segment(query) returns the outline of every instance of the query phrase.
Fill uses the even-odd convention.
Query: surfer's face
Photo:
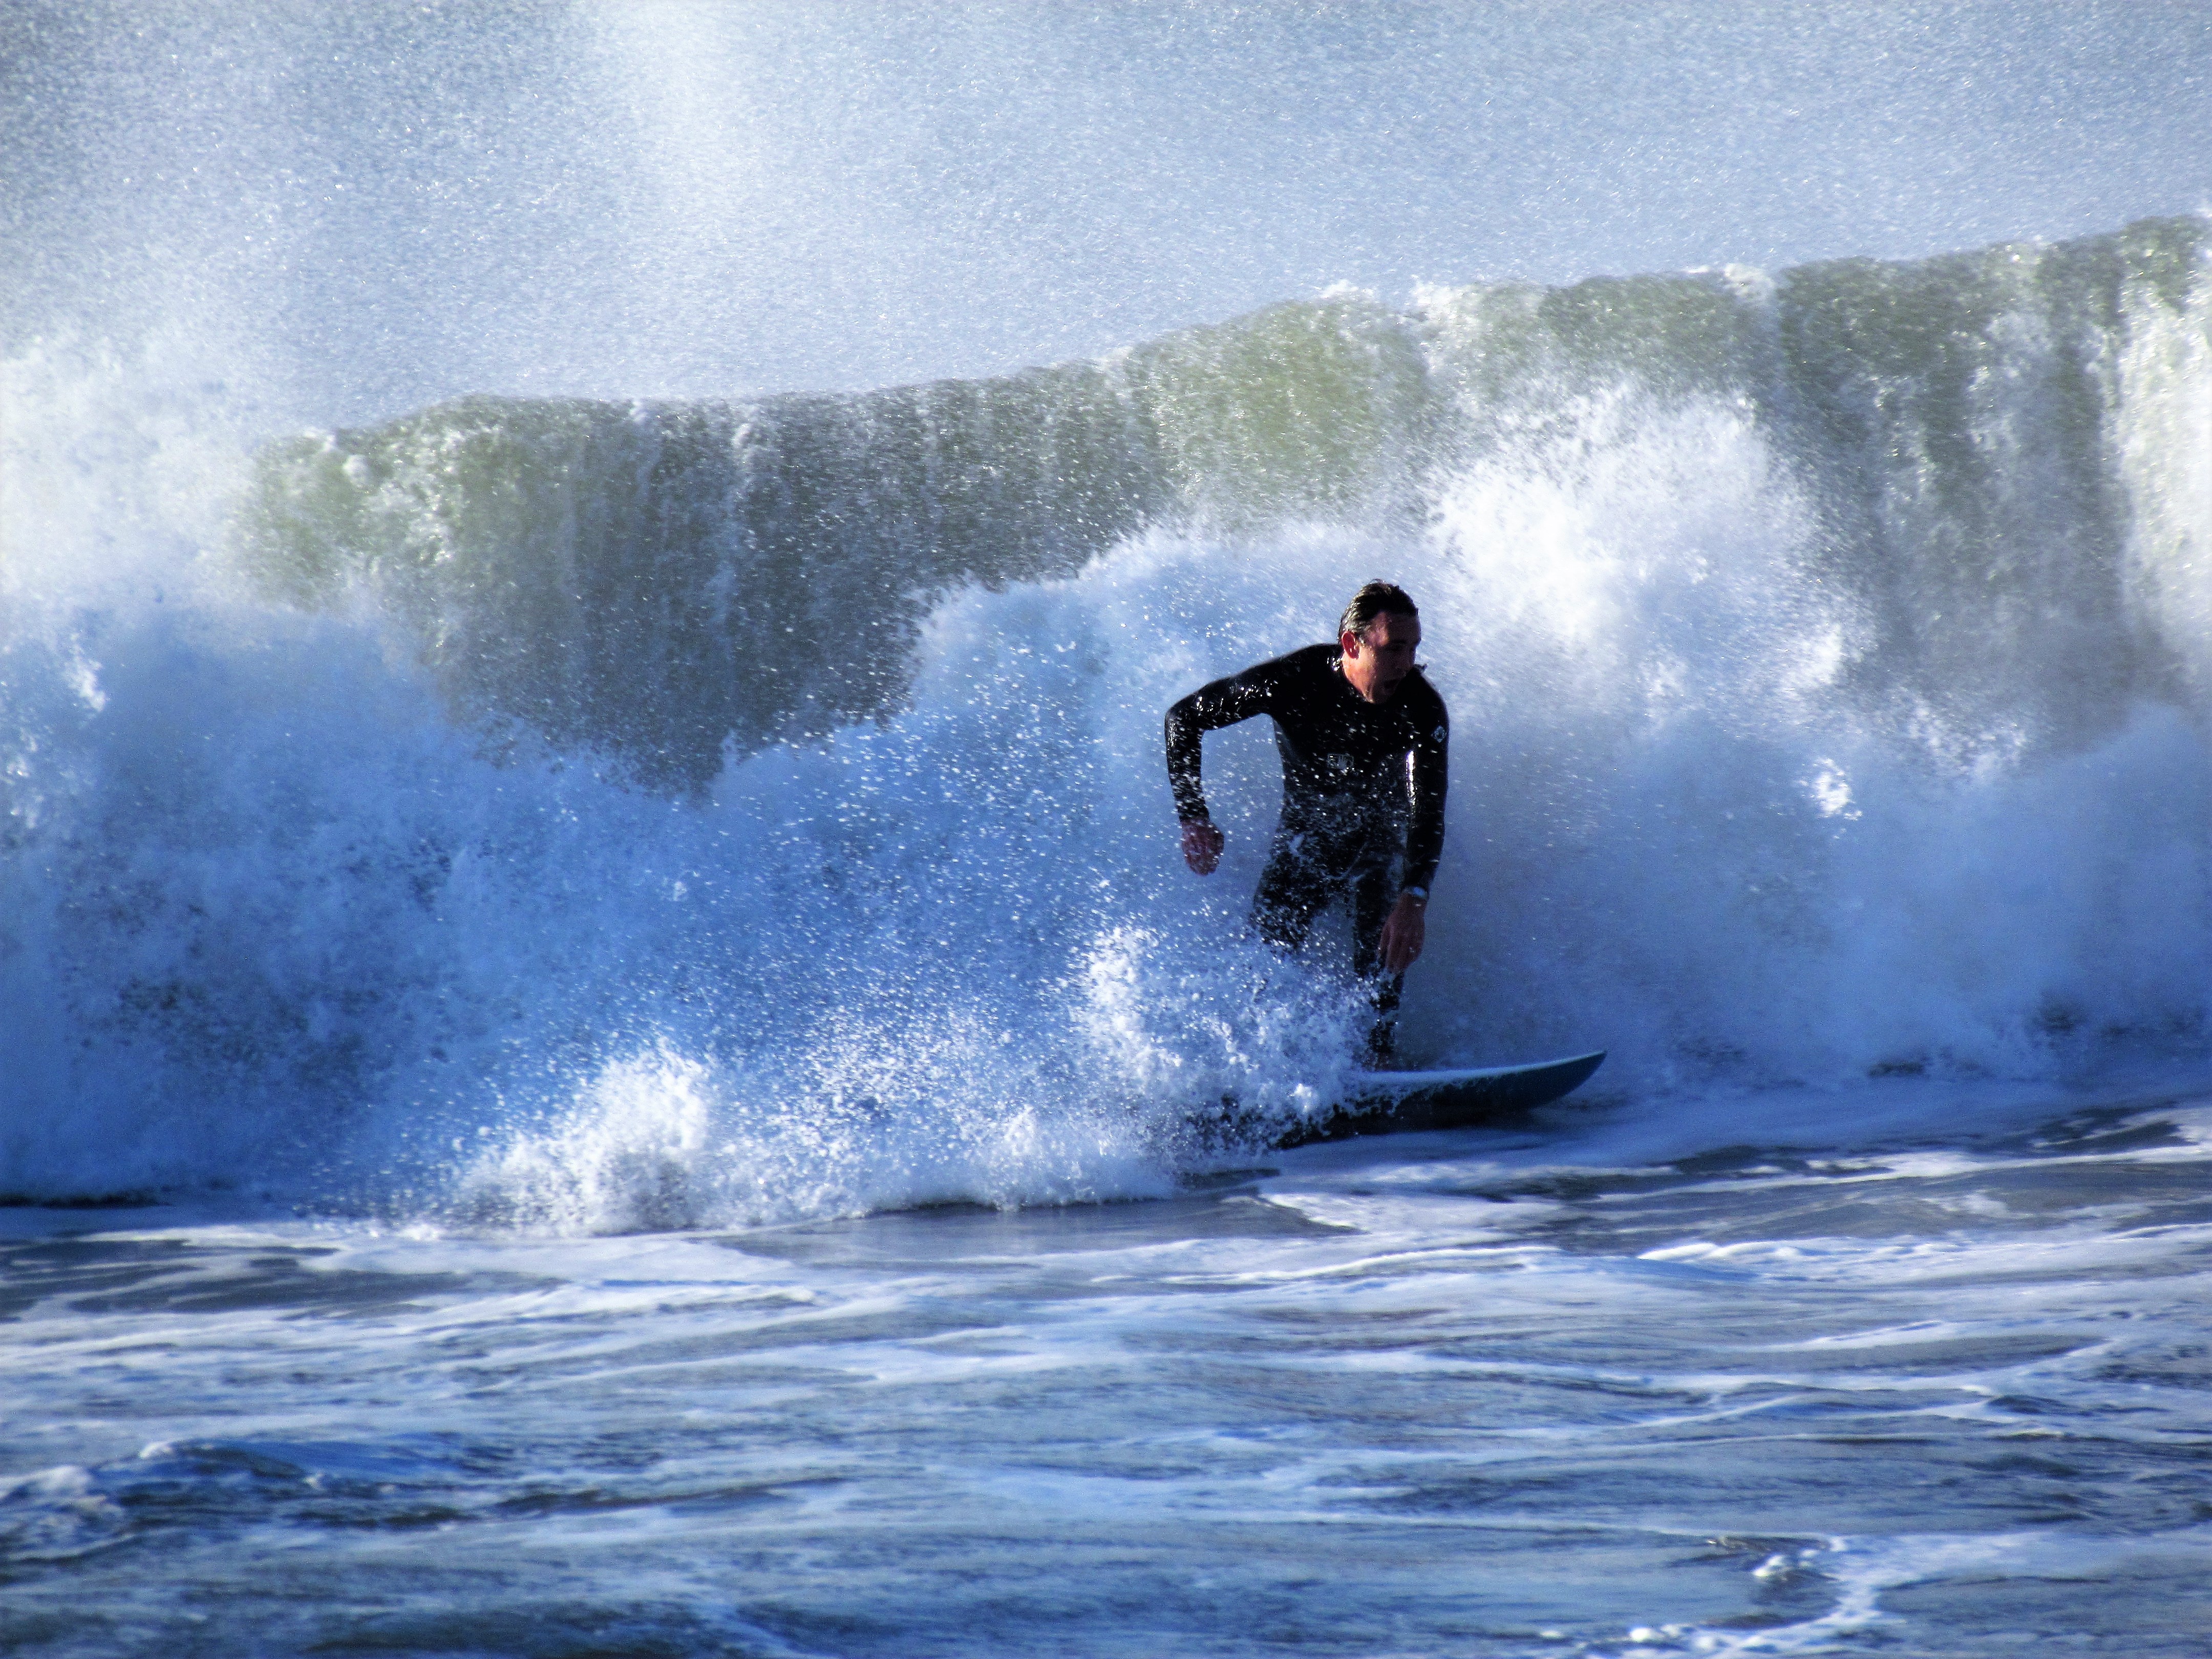
[[[1422,636],[1418,616],[1386,613],[1371,623],[1362,635],[1344,634],[1340,640],[1345,678],[1362,698],[1372,703],[1388,702],[1414,665],[1414,655]]]

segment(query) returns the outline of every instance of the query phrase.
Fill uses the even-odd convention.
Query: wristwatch
[[[1413,896],[1425,904],[1429,896],[1427,890],[1424,887],[1409,885],[1401,889],[1401,896]]]

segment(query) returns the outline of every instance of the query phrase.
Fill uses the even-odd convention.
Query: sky
[[[1,3],[0,329],[10,353],[58,338],[132,351],[179,339],[265,382],[272,419],[357,422],[465,392],[696,398],[971,376],[1083,356],[1349,283],[1401,302],[1420,285],[1927,254],[2016,238],[2059,239],[2212,206],[2212,8],[2194,0],[1872,4],[1657,3],[845,5],[602,0],[599,3],[112,4],[98,0]]]

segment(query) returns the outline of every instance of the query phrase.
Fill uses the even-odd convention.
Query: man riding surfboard
[[[1320,912],[1340,896],[1352,908],[1355,973],[1366,985],[1378,1018],[1368,1046],[1377,1066],[1389,1060],[1404,971],[1422,952],[1428,892],[1443,844],[1449,722],[1443,702],[1413,660],[1422,635],[1417,607],[1401,587],[1370,580],[1344,609],[1335,644],[1315,644],[1211,683],[1172,705],[1165,719],[1167,761],[1187,863],[1200,877],[1218,868],[1224,836],[1210,818],[1200,780],[1202,733],[1265,714],[1274,720],[1284,775],[1283,806],[1267,862],[1255,892],[1250,926],[1279,951],[1297,951]]]

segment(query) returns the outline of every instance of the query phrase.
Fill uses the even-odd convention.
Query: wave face
[[[241,455],[134,415],[146,462],[94,457],[71,438],[110,366],[26,357],[9,368],[46,425],[8,440],[30,515],[7,641],[5,1004],[18,1109],[0,1133],[0,1189],[39,1195],[240,1182],[311,1203],[580,1230],[738,1220],[960,1198],[1013,1202],[1153,1191],[1208,1155],[1179,1130],[1182,1109],[1233,1085],[1285,1113],[1312,1103],[1348,1061],[1352,1008],[1330,975],[1272,972],[1239,936],[1276,788],[1269,738],[1247,727],[1209,740],[1207,769],[1231,856],[1205,884],[1181,870],[1159,753],[1160,711],[1200,679],[1319,637],[1358,580],[1387,573],[1414,591],[1455,732],[1450,831],[1427,956],[1408,985],[1408,1059],[1475,1064],[1603,1044],[1613,1090],[1842,1083],[1911,1069],[2052,1079],[2130,1052],[2203,1054],[2212,1000],[2212,226],[2176,219],[2085,241],[1891,263],[1428,291],[1402,312],[1347,291],[1025,375],[848,395],[637,404],[479,398]]]

